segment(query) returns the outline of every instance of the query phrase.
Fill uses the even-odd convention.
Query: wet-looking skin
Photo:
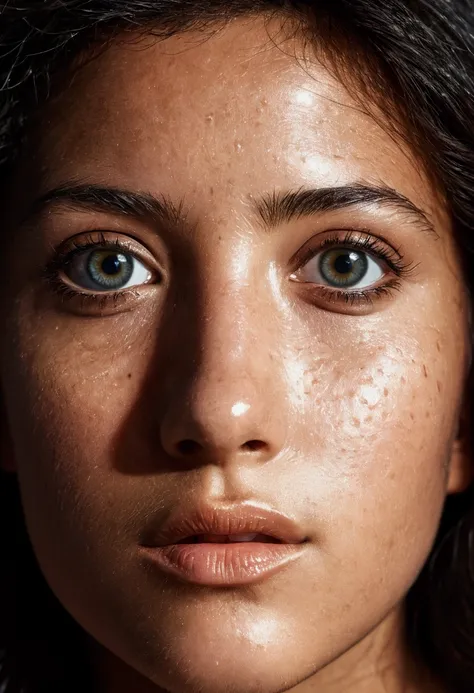
[[[263,20],[239,20],[204,40],[192,34],[136,45],[118,42],[79,72],[71,86],[48,105],[17,168],[2,289],[1,381],[11,443],[5,465],[18,473],[28,528],[41,567],[57,598],[90,635],[104,692],[303,693],[430,693],[441,690],[411,663],[403,642],[403,604],[433,545],[446,494],[462,491],[470,482],[470,462],[458,437],[469,358],[467,297],[447,209],[417,155],[394,137],[385,118],[369,115],[323,63],[307,54],[302,66],[298,36],[280,45],[270,41]],[[260,535],[231,548],[212,533],[214,525],[236,536],[257,521]],[[174,543],[171,551],[148,547]]]

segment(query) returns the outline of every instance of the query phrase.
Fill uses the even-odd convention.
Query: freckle
[[[319,379],[316,378],[312,380],[312,385],[320,384],[319,383]]]
[[[214,187],[212,186],[209,188],[209,192],[210,196],[213,196],[214,194]]]
[[[132,378],[132,374],[130,372],[128,375],[129,380],[130,379]]]
[[[353,420],[353,425],[358,428],[360,427],[360,419],[356,417],[354,417]]]
[[[426,378],[428,378],[428,373],[427,368],[425,364],[423,364],[423,370],[425,379]]]
[[[403,376],[401,376],[400,380],[402,384],[406,384],[406,378]]]
[[[386,388],[385,387],[383,393],[385,398],[386,397],[387,397],[389,393],[388,389]]]
[[[351,389],[348,393],[349,397],[353,398],[355,396],[356,392],[354,389]]]
[[[373,417],[371,414],[370,416],[366,417],[365,421],[368,423],[369,423],[373,421]]]
[[[437,389],[440,394],[442,390],[442,385],[440,381],[437,381]]]
[[[428,419],[431,417],[430,411],[426,411],[425,418]]]

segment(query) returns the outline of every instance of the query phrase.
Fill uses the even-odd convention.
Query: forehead
[[[432,192],[411,152],[391,136],[389,127],[383,127],[383,117],[374,118],[321,63],[307,55],[303,65],[300,38],[282,40],[276,25],[262,20],[238,20],[213,34],[183,34],[159,42],[149,37],[135,42],[118,41],[97,59],[81,68],[70,87],[50,105],[41,133],[40,159],[41,185],[48,188],[66,180],[80,178],[177,197],[186,195],[191,206],[201,203],[204,187],[226,196],[226,204],[254,194],[309,184],[323,187],[359,181],[385,184],[400,191],[430,214],[434,203]]]

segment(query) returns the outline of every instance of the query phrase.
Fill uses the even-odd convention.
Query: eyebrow
[[[159,197],[144,193],[119,188],[85,184],[65,184],[49,191],[33,202],[25,218],[35,217],[48,207],[55,205],[69,209],[82,211],[87,210],[143,219],[150,219],[171,224],[186,223],[187,214],[184,208],[184,200],[175,205],[172,200],[165,196]]]
[[[352,207],[373,205],[387,208],[403,214],[423,231],[438,237],[436,230],[426,213],[398,191],[389,187],[355,183],[348,185],[320,188],[301,188],[292,191],[276,192],[252,200],[253,211],[267,230],[274,229],[282,224],[302,218]],[[111,187],[85,184],[66,184],[49,191],[34,202],[27,213],[25,220],[35,216],[51,205],[57,205],[76,210],[91,210],[175,225],[186,225],[188,214],[183,199],[176,204],[168,197]]]
[[[438,236],[433,224],[426,213],[405,196],[393,188],[355,183],[350,185],[312,189],[302,188],[292,191],[267,195],[254,203],[257,212],[266,227],[271,228],[293,220],[305,217],[352,207],[373,205],[388,208],[394,211],[401,213],[427,233]]]

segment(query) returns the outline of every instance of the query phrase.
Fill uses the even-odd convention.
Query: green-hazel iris
[[[364,277],[368,270],[368,260],[366,254],[349,249],[340,248],[327,251],[322,256],[320,262],[320,270],[322,277],[332,285],[340,287],[351,287],[357,285]]]
[[[99,250],[91,253],[87,262],[87,270],[92,280],[104,288],[111,289],[120,289],[124,287],[130,279],[133,273],[134,267],[134,262],[132,258],[122,253],[118,253],[110,250]]]

